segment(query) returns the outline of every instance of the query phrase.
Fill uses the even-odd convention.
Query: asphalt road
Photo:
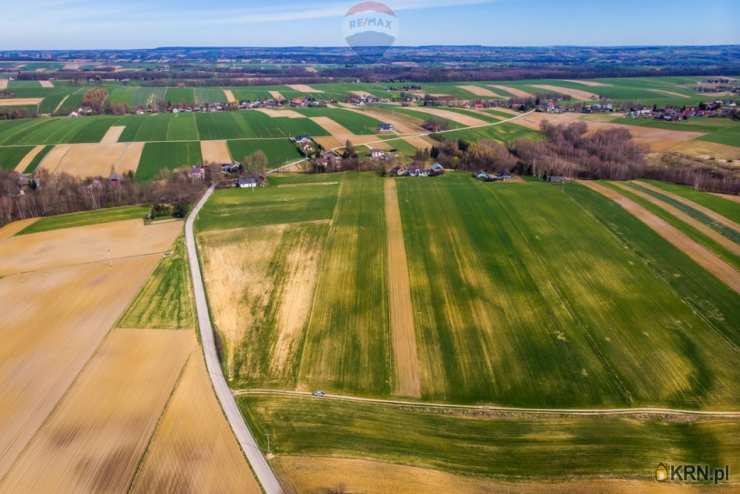
[[[245,422],[232,393],[224,377],[215,346],[213,329],[210,319],[194,236],[193,225],[198,213],[215,190],[212,186],[195,207],[188,218],[186,224],[186,243],[202,344],[208,371],[215,392],[228,421],[250,465],[266,494],[283,494],[283,489],[269,464],[257,445],[251,432]]]

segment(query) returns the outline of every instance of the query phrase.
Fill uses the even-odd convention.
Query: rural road
[[[368,398],[346,395],[326,394],[321,400],[332,400],[356,402],[383,405],[395,405],[424,408],[433,408],[453,410],[464,410],[497,413],[521,413],[535,415],[580,416],[615,416],[634,417],[647,415],[652,416],[678,416],[702,418],[740,418],[740,411],[711,411],[672,409],[655,407],[602,409],[556,409],[511,407],[491,405],[460,405],[444,403],[402,400]],[[271,389],[246,389],[233,391],[235,396],[264,395],[302,397],[313,397],[312,393],[299,391]]]
[[[213,193],[214,188],[212,185],[197,204],[189,216],[186,223],[186,241],[202,344],[209,375],[218,399],[233,431],[250,465],[266,494],[282,494],[283,490],[278,480],[266,459],[259,448],[238,407],[235,399],[224,377],[215,346],[214,333],[210,318],[195,241],[193,229],[195,220],[200,210]]]

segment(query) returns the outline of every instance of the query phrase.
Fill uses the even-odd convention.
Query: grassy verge
[[[123,206],[125,207],[109,208],[45,217],[34,223],[17,234],[19,235],[28,234],[67,228],[77,227],[133,219],[143,219],[150,209],[148,206]]]

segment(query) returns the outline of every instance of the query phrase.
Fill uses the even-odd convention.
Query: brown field
[[[295,91],[303,93],[323,93],[323,91],[315,89],[309,85],[303,84],[290,84],[286,86]]]
[[[740,232],[740,225],[720,214],[697,203],[681,196],[670,192],[643,181],[636,181],[637,183],[646,188],[660,193],[699,211],[716,222],[721,224],[738,232]],[[726,197],[735,197],[733,196],[723,196]]]
[[[533,97],[533,95],[525,91],[515,88],[503,85],[488,85],[491,87],[499,89],[511,94],[516,97],[523,98],[528,98]]]
[[[451,95],[444,93],[428,93],[427,91],[421,90],[413,90],[408,92],[417,96],[423,97],[427,95],[436,98],[441,98],[448,97]]]
[[[232,162],[232,158],[229,151],[227,141],[225,140],[216,140],[212,141],[202,141],[200,142],[203,161],[206,163],[210,163],[223,164]]]
[[[64,64],[63,69],[64,70],[79,70],[82,64],[78,62],[69,62]]]
[[[192,353],[174,392],[161,418],[129,492],[136,493],[168,493],[172,494],[210,492],[259,494],[261,490],[250,469],[213,392],[204,361],[197,347]]]
[[[414,107],[413,111],[425,113],[459,123],[466,126],[483,126],[489,124],[487,122],[465,114],[459,113],[453,111],[426,107]]]
[[[28,166],[30,165],[33,160],[45,147],[44,145],[37,145],[30,151],[24,157],[17,165],[14,170],[19,173],[23,173]]]
[[[224,94],[228,103],[232,104],[233,103],[238,103],[238,101],[234,94],[232,90],[228,90],[224,89]]]
[[[253,324],[255,314],[262,314],[268,302],[272,287],[268,280],[268,272],[273,253],[277,247],[286,225],[272,226],[222,232],[205,233],[199,236],[199,242],[202,247],[203,257],[203,275],[214,320],[221,338],[224,342],[224,360],[227,378],[234,376],[234,360],[237,345],[244,339],[246,332]],[[233,241],[237,237],[241,241]]]
[[[427,468],[399,465],[377,461],[341,458],[281,456],[273,460],[276,470],[284,484],[288,494],[323,494],[342,485],[347,493],[378,494],[437,494],[441,493],[472,494],[629,494],[644,492],[659,494],[696,494],[707,491],[705,487],[680,484],[658,483],[654,481],[603,479],[550,482],[544,481],[505,482],[496,480],[457,475]],[[712,487],[711,492],[721,494],[735,493],[738,487],[734,486]]]
[[[566,95],[578,100],[582,100],[599,99],[598,95],[584,90],[575,89],[558,86],[543,84],[539,84],[531,86],[548,91],[562,94]]]
[[[24,229],[28,226],[36,222],[40,218],[31,218],[29,219],[20,220],[7,224],[0,228],[0,241],[7,239],[13,236]]]
[[[154,254],[161,254],[167,251],[182,230],[182,222],[170,222],[145,225],[142,220],[128,220],[118,222],[63,229],[13,237],[0,242],[0,277],[72,265],[79,265]]]
[[[647,127],[626,125],[590,119],[587,122],[590,132],[602,129],[617,128],[624,128],[629,130],[636,142],[647,145],[654,152],[661,152],[669,150],[677,145],[688,141],[692,141],[704,134],[697,132],[680,131]],[[533,113],[511,122],[535,130],[539,130],[541,122],[545,120],[553,124],[562,124],[567,125],[574,122],[585,121],[581,114],[571,113],[557,114],[545,113]]]
[[[389,300],[395,375],[395,394],[410,397],[421,397],[416,338],[410,288],[409,277],[402,223],[396,188],[396,183],[394,179],[386,179],[385,184],[385,214],[386,218],[388,258],[387,259]]]
[[[181,372],[195,345],[191,332],[145,330],[114,330],[108,336],[30,443],[17,460],[3,481],[2,487],[8,492],[126,492],[133,479],[136,469]]]
[[[666,222],[638,204],[615,191],[593,181],[578,181],[582,184],[610,199],[617,203],[624,209],[651,228],[662,237],[679,249],[729,287],[740,294],[740,274],[733,266],[721,259],[708,249],[699,244],[679,230]]]
[[[472,85],[461,85],[457,87],[468,92],[477,96],[497,98],[506,98],[499,94],[495,93],[489,89],[478,86]]]
[[[274,100],[279,101],[284,101],[286,98],[278,91],[269,91],[269,93]]]
[[[690,98],[689,96],[684,94],[667,90],[657,89],[647,89],[647,90],[655,93],[668,95],[682,98],[686,99]]]
[[[372,142],[374,147],[385,150],[388,146],[381,143],[374,143],[379,138],[373,135],[356,135],[329,117],[311,117],[311,120],[318,124],[332,135],[328,137],[315,137],[315,140],[326,149],[333,149],[344,146],[347,140],[351,141],[355,145],[360,145]]]
[[[56,145],[44,158],[39,166],[51,172],[62,172],[81,177],[93,177],[97,176],[108,177],[113,170],[120,174],[136,171],[144,148],[144,142],[133,142],[129,143],[103,143],[81,144],[64,144]]]
[[[290,109],[280,110],[262,108],[256,110],[273,118],[281,118],[300,119],[307,118],[306,116],[295,111]]]
[[[48,81],[39,81],[40,84],[42,88],[54,88],[54,84],[52,81]]]
[[[27,106],[38,105],[44,98],[10,98],[8,99],[0,99],[0,107],[15,106]]]
[[[0,478],[4,474],[57,404],[121,313],[135,296],[161,258],[158,252],[168,249],[180,230],[167,225],[144,226],[142,222],[124,222],[45,232],[0,240],[0,299],[9,302],[0,321],[0,332],[3,336],[3,344],[0,348],[0,414],[4,425],[0,430]],[[33,220],[8,225],[13,231]],[[115,250],[116,257],[111,260],[100,262],[112,257],[104,254]]]
[[[126,126],[111,126],[106,132],[106,133],[103,137],[100,142],[103,143],[110,144],[117,143],[120,137],[125,130]]]
[[[9,81],[7,80],[9,79],[0,79],[0,90],[4,90],[7,89]]]
[[[740,161],[740,147],[700,140],[699,139],[680,143],[670,150],[706,159],[710,159],[714,158],[722,160],[733,161],[737,160]]]
[[[637,190],[622,183],[614,183],[622,189],[633,193],[659,207],[703,234],[735,255],[740,256],[740,245],[734,242],[714,229],[699,221],[668,203],[647,193]]]
[[[579,84],[589,87],[608,87],[612,86],[610,84],[606,84],[601,82],[584,80],[563,80],[564,82],[568,82],[572,83]]]

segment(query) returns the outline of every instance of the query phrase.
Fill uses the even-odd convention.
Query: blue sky
[[[246,0],[55,0],[0,0],[0,49],[147,48],[162,46],[342,46],[341,17],[354,2],[328,0],[275,0],[257,2]],[[497,46],[681,44],[740,44],[740,0],[397,0],[384,2],[397,11],[400,22],[399,44],[477,44]]]

